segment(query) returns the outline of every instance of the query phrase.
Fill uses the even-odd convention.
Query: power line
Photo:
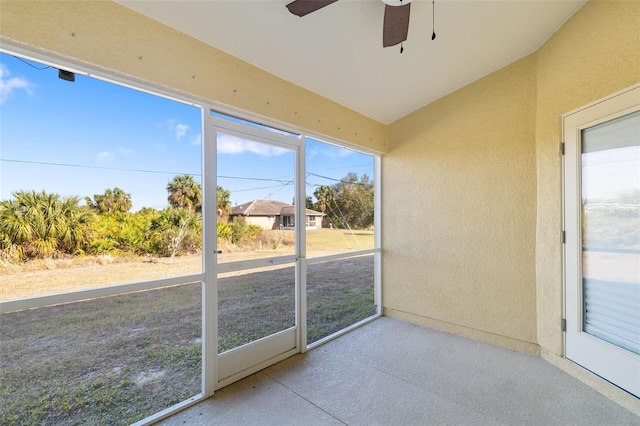
[[[276,182],[281,184],[285,184],[289,182],[291,182],[290,181],[274,179],[264,178],[242,177],[226,176],[219,175],[218,178],[230,179],[239,180],[252,180],[259,181]]]
[[[62,163],[33,161],[12,159],[4,159],[0,158],[0,162],[5,162],[63,167],[68,167],[92,169],[102,170],[123,171],[141,173],[148,173],[168,175],[187,175],[196,177],[200,177],[203,175],[195,173],[176,172],[142,169],[135,169],[112,167],[89,165]],[[252,191],[275,188],[280,188],[269,194],[269,198],[286,187],[293,184],[293,180],[287,180],[263,178],[219,175],[218,179],[246,180],[251,181],[275,182],[279,185],[266,186],[262,187],[233,190],[234,193]],[[315,176],[320,178],[338,182],[356,184],[364,184],[361,182],[350,182],[343,179],[337,179],[310,172],[306,172],[306,176]],[[319,187],[323,185],[307,182],[306,180],[305,185],[311,187]]]
[[[153,170],[143,169],[135,169],[112,167],[89,165],[75,164],[63,163],[45,162],[25,160],[7,159],[0,159],[1,162],[6,162],[41,165],[82,168],[105,170],[124,171],[144,173],[164,174],[169,175],[185,175],[201,177],[201,174],[196,173],[176,172]],[[263,181],[270,182],[275,182],[281,184],[286,184],[290,182],[290,180],[247,177],[231,176],[221,176],[223,175],[217,177],[219,178],[241,180]]]
[[[272,197],[275,194],[282,190],[288,186],[292,185],[295,182],[292,180],[286,183],[285,183],[277,190],[268,194],[268,199]]]
[[[8,159],[0,158],[0,162],[7,162],[27,164],[46,165],[52,166],[69,167],[106,170],[123,171],[160,174],[175,175],[187,175],[201,177],[200,173],[177,172],[141,169],[135,169],[112,167],[89,165],[62,163],[46,162],[26,160]],[[232,176],[219,175],[218,178],[226,179],[259,181],[276,182],[280,184],[287,184],[291,182],[290,180],[248,177]],[[307,177],[312,176],[337,182],[359,184],[362,182],[350,182],[344,179],[338,179],[310,172],[306,172]]]
[[[325,176],[310,172],[307,172],[307,176],[315,176],[320,178],[329,180],[337,182],[341,182],[344,180],[338,179],[337,179]]]
[[[144,173],[165,174],[184,175],[197,176],[201,176],[201,174],[188,173],[178,172],[173,172],[152,170],[138,169],[132,169],[100,166],[86,165],[74,164],[62,163],[44,162],[23,160],[9,159],[0,159],[0,161],[5,162],[19,163],[30,164],[45,165],[56,166],[68,167],[83,168],[93,169],[110,170],[119,171],[140,172]]]
[[[143,173],[163,174],[168,175],[185,175],[201,177],[201,174],[152,170],[140,169],[134,169],[111,167],[88,165],[61,163],[8,159],[0,159],[1,162],[6,162],[41,165],[65,167],[69,167],[93,169],[104,170],[123,171]],[[230,176],[218,176],[218,178],[255,181],[274,182],[278,183],[278,185],[266,186],[262,187],[234,190],[232,192],[243,192],[274,188],[280,188],[277,192],[287,186],[291,185],[292,181],[290,180],[285,180],[261,178]]]
[[[234,190],[232,191],[230,190],[231,193],[235,193],[242,192],[253,191],[265,189],[278,188],[285,186],[289,186],[285,184],[286,185],[277,185],[261,187],[244,189]]]
[[[313,176],[337,182],[346,184],[365,185],[370,185],[374,183],[372,181],[367,183],[358,181],[353,182],[343,179],[337,179],[317,174],[311,172],[307,172],[306,175],[309,176]],[[315,184],[317,185],[315,186],[321,186],[319,185]]]

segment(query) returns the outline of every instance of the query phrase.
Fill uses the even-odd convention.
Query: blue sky
[[[132,195],[133,211],[145,206],[163,209],[167,205],[166,185],[177,174],[190,174],[199,182],[201,175],[201,113],[199,108],[77,74],[74,83],[58,79],[58,70],[32,61],[26,62],[0,52],[0,199],[8,199],[16,190],[31,190],[53,192],[66,196],[76,195],[82,198],[103,193],[108,188],[118,187]],[[231,191],[232,205],[256,199],[271,199],[291,202],[293,197],[293,156],[292,151],[224,135],[218,139],[218,184]],[[317,141],[308,140],[306,151],[307,172],[314,173],[307,178],[307,192],[310,196],[317,185],[330,185],[350,172],[373,176],[373,157]]]

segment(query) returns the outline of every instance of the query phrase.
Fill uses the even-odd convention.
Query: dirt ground
[[[99,256],[78,257],[67,259],[48,259],[31,261],[21,265],[0,264],[0,301],[4,301],[85,289],[195,274],[202,272],[202,255],[178,256],[171,263],[169,258],[147,257],[143,256],[115,257],[107,255]],[[321,229],[313,232],[307,239],[307,257],[314,257],[339,252],[371,248],[373,244],[373,232],[365,231],[350,233],[340,230]],[[277,250],[225,251],[218,255],[218,263],[224,263],[252,259],[293,254],[293,247],[284,246]]]
[[[86,258],[81,262],[66,259],[56,260],[49,260],[38,265],[0,269],[0,300],[8,300],[106,286],[152,279],[156,279],[197,273],[201,272],[201,256],[192,256],[176,257],[171,265],[167,259],[128,258],[124,259],[101,256],[102,257]]]
[[[19,267],[0,268],[0,301],[12,300],[42,295],[47,295],[78,290],[95,288],[126,283],[196,274],[202,272],[202,257],[199,255],[175,257],[172,264],[168,258],[153,259],[142,257],[118,258],[105,256],[70,260],[65,259],[55,260],[49,259],[40,263]],[[273,256],[275,253],[248,253],[239,252],[218,255],[218,261],[222,263]],[[315,256],[327,253],[316,252]]]
[[[50,259],[24,266],[0,267],[0,301],[17,299],[113,285],[202,273],[202,256],[196,255],[175,257],[172,264],[169,258],[128,257],[122,258],[103,256],[80,259]],[[218,255],[219,262],[229,262],[261,257],[255,254],[238,252]],[[273,256],[273,253],[264,253],[262,257]]]

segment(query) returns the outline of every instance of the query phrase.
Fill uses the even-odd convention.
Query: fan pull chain
[[[431,40],[435,40],[436,36],[435,29],[435,0],[432,0],[432,20],[433,30]]]
[[[404,48],[403,43],[400,43],[400,53],[401,55],[403,51],[404,53]],[[402,6],[402,0],[400,0],[400,6]]]
[[[404,50],[402,41],[401,44],[400,53],[402,54]],[[400,0],[400,6],[402,6],[402,4],[403,0]]]

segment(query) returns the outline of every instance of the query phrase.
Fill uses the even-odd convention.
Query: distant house
[[[294,229],[295,225],[294,216],[294,205],[279,201],[263,200],[256,200],[241,204],[233,207],[230,214],[230,221],[234,221],[236,217],[244,217],[247,223],[258,225],[267,230],[286,229]],[[316,229],[322,227],[322,221],[323,213],[308,209],[306,209],[305,222],[306,229]]]

